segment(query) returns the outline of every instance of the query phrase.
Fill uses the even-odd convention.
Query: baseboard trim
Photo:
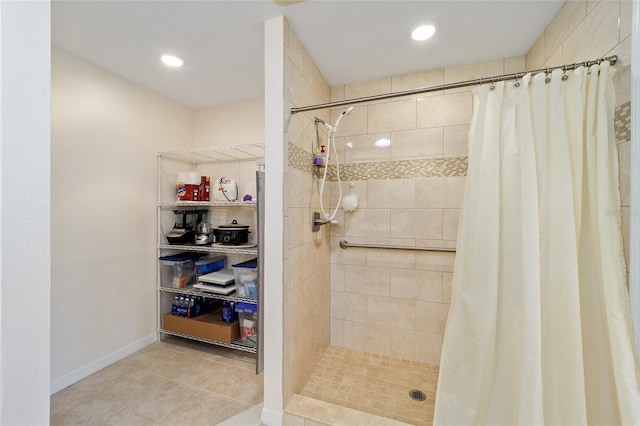
[[[73,384],[106,367],[149,345],[158,341],[158,334],[154,333],[130,344],[90,363],[76,370],[57,379],[52,380],[50,386],[50,393],[53,394]]]
[[[261,418],[262,423],[269,426],[282,426],[283,422],[283,411],[276,411],[264,408],[263,407]]]

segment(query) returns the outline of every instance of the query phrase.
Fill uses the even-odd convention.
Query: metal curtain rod
[[[422,251],[452,252],[456,252],[456,248],[419,247],[413,246],[395,246],[383,245],[361,244],[356,244],[350,243],[345,240],[340,240],[339,245],[342,249],[346,249],[350,247],[368,248],[385,249],[409,250]]]
[[[488,83],[518,79],[529,73],[534,74],[542,72],[548,73],[553,70],[558,69],[563,69],[564,71],[573,70],[581,66],[587,67],[607,61],[613,66],[618,58],[616,54],[608,57],[595,60],[529,71],[518,72],[514,73],[476,79],[440,85],[384,94],[326,103],[308,106],[291,108],[291,114],[331,107],[350,105],[398,97],[432,92],[435,91],[460,88]]]

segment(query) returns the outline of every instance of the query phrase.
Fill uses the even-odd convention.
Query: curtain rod
[[[613,66],[618,58],[616,54],[608,57],[595,60],[546,68],[530,71],[526,71],[476,79],[434,86],[389,93],[326,103],[308,106],[291,108],[291,114],[331,107],[350,105],[398,97],[432,92],[435,91],[459,88],[478,85],[488,83],[518,79],[529,73],[534,74],[542,72],[549,72],[556,69],[563,69],[564,71],[573,70],[581,66],[587,67],[607,61]]]

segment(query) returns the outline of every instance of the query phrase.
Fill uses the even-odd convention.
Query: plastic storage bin
[[[195,261],[196,275],[204,275],[213,272],[217,271],[224,268],[226,263],[226,255],[215,255],[208,257]]]
[[[249,303],[239,302],[236,305],[236,313],[237,311],[241,337],[243,342],[255,345],[257,345],[258,337],[257,332],[258,318],[257,305]]]
[[[257,258],[248,261],[233,265],[232,266],[234,273],[236,288],[236,294],[238,297],[242,297],[250,299],[257,299],[258,295],[258,279]]]
[[[206,255],[202,253],[182,253],[174,255],[159,257],[160,269],[161,287],[182,288],[195,283],[195,261],[200,258]]]

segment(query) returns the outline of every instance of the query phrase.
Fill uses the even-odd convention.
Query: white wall
[[[0,425],[47,424],[49,420],[49,384],[50,360],[49,356],[50,256],[50,189],[49,184],[50,154],[50,6],[48,1],[33,2],[0,2],[0,189]]]
[[[203,147],[237,145],[264,143],[264,99],[248,101],[194,111],[194,148]]]
[[[156,331],[156,152],[190,148],[193,137],[193,111],[75,57],[54,47],[52,60],[51,247],[51,366],[52,390],[56,391],[154,340]]]

